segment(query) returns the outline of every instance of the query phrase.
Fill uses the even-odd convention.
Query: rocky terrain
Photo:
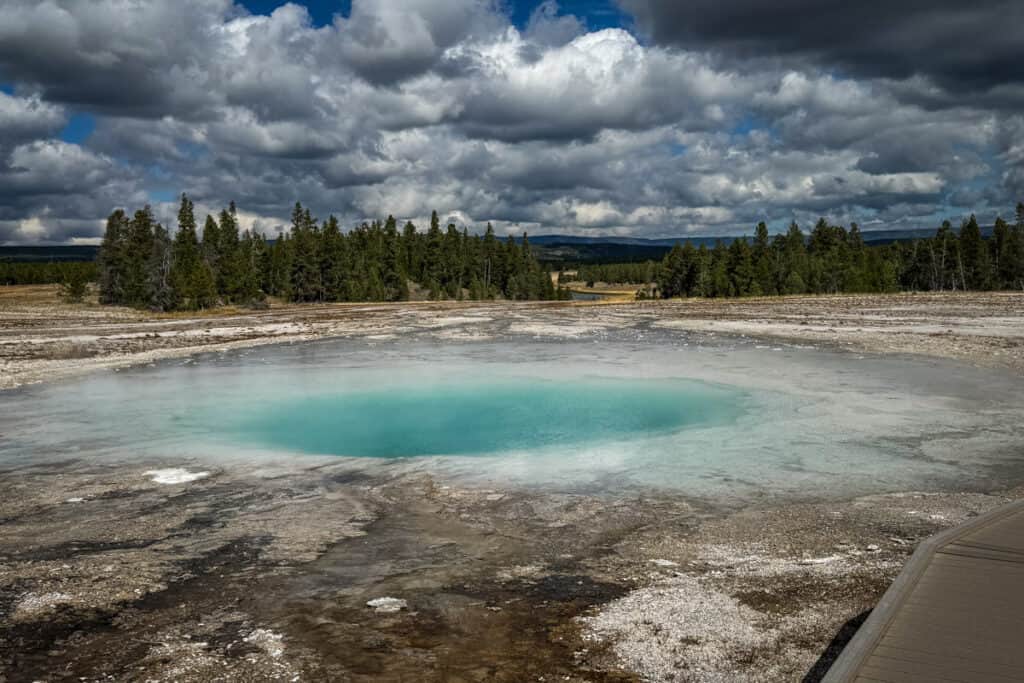
[[[915,493],[732,511],[711,510],[681,499],[654,495],[590,496],[454,488],[402,471],[368,473],[314,458],[303,466],[236,469],[161,468],[155,463],[117,466],[72,462],[4,470],[0,485],[0,680],[278,681],[303,680],[465,681],[793,680],[820,675],[921,538],[1022,494],[1022,489],[989,494]]]
[[[907,492],[858,498],[724,507],[661,492],[574,494],[459,486],[398,463],[355,465],[351,461],[310,457],[239,464],[186,459],[123,462],[82,458],[0,465],[0,681],[599,681],[818,680],[921,539],[1023,494],[1024,490]],[[758,300],[572,304],[459,304],[274,306],[262,311],[219,311],[199,316],[159,316],[123,309],[58,304],[48,288],[0,288],[0,384],[3,388],[202,351],[339,336],[386,339],[409,334],[446,342],[512,335],[573,338],[622,327],[683,329],[708,334],[761,336],[880,353],[917,353],[1019,371],[1024,369],[1024,294],[809,297]]]

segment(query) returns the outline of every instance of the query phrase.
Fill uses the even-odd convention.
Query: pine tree
[[[423,253],[421,240],[415,226],[411,221],[407,221],[403,228],[402,237],[402,249],[403,269],[409,278],[417,280],[422,279],[422,271]]]
[[[738,296],[747,296],[752,295],[756,281],[752,253],[749,245],[744,237],[733,240],[729,248],[728,267],[733,295]]]
[[[269,248],[267,252],[267,264],[264,271],[264,290],[270,295],[286,299],[291,299],[291,271],[292,251],[289,236],[279,232],[278,237]]]
[[[495,295],[501,288],[501,284],[504,279],[504,271],[502,265],[500,245],[495,235],[492,224],[488,222],[482,244],[482,258],[484,298],[493,299]]]
[[[454,224],[449,223],[446,230],[442,244],[442,269],[441,282],[444,293],[449,298],[457,298],[462,288],[461,278],[462,274],[462,265],[460,261],[461,245],[461,234]]]
[[[341,233],[338,221],[334,215],[330,215],[324,225],[322,231],[321,268],[323,286],[325,298],[331,301],[344,301],[349,300],[349,294],[347,288],[347,276],[345,268],[346,257],[344,237]]]
[[[975,290],[983,290],[989,287],[991,277],[988,248],[983,239],[976,217],[972,214],[968,220],[964,222],[959,235],[961,278],[966,289]]]
[[[753,253],[755,276],[755,285],[753,293],[757,295],[771,295],[777,293],[773,262],[774,257],[769,238],[768,228],[764,222],[760,222],[756,227]]]
[[[123,209],[117,209],[108,218],[98,256],[99,272],[99,298],[101,303],[110,304],[125,304],[125,290],[127,275],[127,245],[128,219]]]
[[[216,297],[215,285],[212,273],[202,256],[199,242],[197,237],[193,203],[183,193],[178,216],[179,225],[173,244],[170,280],[180,306],[193,310],[205,308],[214,305]]]
[[[62,279],[59,286],[59,295],[62,300],[67,303],[80,303],[84,301],[88,292],[88,271],[77,266],[77,264],[61,264]]]
[[[245,282],[247,266],[247,256],[240,251],[240,235],[236,208],[233,201],[228,208],[221,211],[218,218],[218,239],[216,251],[216,260],[219,267],[214,269],[217,290],[221,297],[236,303],[249,303],[250,297],[246,291],[249,285]]]
[[[782,247],[782,266],[779,271],[782,279],[778,288],[781,294],[801,294],[807,292],[807,276],[809,268],[806,245],[803,233],[796,222],[792,222],[783,240]]]
[[[216,221],[211,215],[206,215],[200,241],[202,257],[213,274],[218,284],[218,293],[226,295],[226,289],[222,289],[219,285],[225,277],[224,268],[226,264],[223,261],[221,253],[220,227]]]
[[[844,291],[890,291],[877,289],[878,284],[871,284],[878,279],[873,276],[878,274],[867,262],[867,253],[858,223],[852,222],[846,238],[845,264],[845,272],[843,277]],[[875,274],[869,276],[869,272]]]
[[[386,299],[390,301],[399,301],[408,299],[409,293],[405,275],[402,268],[402,246],[400,237],[397,231],[397,223],[394,217],[389,215],[384,225],[384,242],[383,261],[381,269],[383,287]]]
[[[993,286],[998,289],[1012,288],[1014,277],[1016,273],[1016,265],[1014,255],[1015,247],[1012,237],[1012,231],[1010,225],[1000,217],[997,217],[994,224],[992,238],[989,243],[993,277]]]
[[[442,285],[443,267],[442,259],[443,251],[443,235],[440,229],[437,211],[432,211],[429,230],[426,237],[422,282],[430,291],[432,300],[440,298]]]
[[[123,294],[123,303],[133,306],[145,306],[148,302],[147,264],[149,254],[152,249],[154,219],[149,205],[136,212],[128,226],[125,243],[124,265],[125,271]]]
[[[1016,223],[1010,228],[1004,258],[1006,262],[1003,269],[1006,279],[1005,286],[1012,289],[1019,289],[1024,290],[1024,203],[1018,203],[1016,210]]]
[[[293,211],[292,218],[291,248],[292,252],[290,280],[290,293],[293,300],[305,302],[323,301],[323,293],[319,252],[319,231],[310,211],[297,202]]]
[[[156,224],[151,247],[147,262],[147,306],[153,310],[160,311],[172,310],[178,306],[178,301],[171,281],[172,273],[173,246],[170,236],[161,224]]]
[[[684,259],[683,247],[677,242],[663,260],[658,278],[659,288],[664,298],[671,298],[688,296],[689,292],[686,283],[686,272],[688,265]]]

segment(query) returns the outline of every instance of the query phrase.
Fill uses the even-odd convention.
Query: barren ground
[[[327,459],[310,458],[301,463],[214,467],[200,462],[95,463],[84,459],[0,468],[0,681],[66,680],[243,681],[281,680],[444,681],[816,680],[922,538],[1024,493],[1020,488],[988,492],[911,492],[850,500],[722,510],[668,495],[594,496],[455,488],[397,468],[356,469]],[[574,338],[637,323],[721,334],[774,337],[880,353],[918,353],[1024,372],[1024,294],[858,296],[608,304],[454,304],[275,306],[263,311],[220,311],[200,316],[156,316],[131,310],[58,304],[52,288],[0,288],[0,388],[200,351],[337,336],[380,338],[417,334],[440,341],[513,334]],[[462,328],[458,320],[469,314],[491,318],[486,327]],[[381,596],[398,598],[394,612],[366,605]],[[199,479],[164,471],[182,467]]]
[[[156,315],[125,308],[60,304],[54,287],[0,287],[0,390],[29,382],[47,381],[103,367],[115,367],[204,351],[339,336],[380,338],[456,326],[460,312],[493,316],[494,324],[487,332],[496,336],[511,331],[568,337],[642,322],[670,328],[797,340],[881,353],[916,353],[1024,371],[1024,293],[963,293],[778,297],[731,300],[565,303],[456,303],[276,305],[261,311],[222,309],[197,315],[175,314]]]

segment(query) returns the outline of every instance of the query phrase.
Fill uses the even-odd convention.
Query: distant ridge
[[[714,246],[716,242],[721,241],[727,244],[741,237],[751,239],[751,235],[741,236],[684,236],[668,238],[647,238],[607,235],[601,236],[551,235],[528,236],[532,245],[580,245],[607,244],[664,247],[670,248],[676,244],[692,243],[696,246],[704,245],[710,247]],[[891,229],[861,232],[864,242],[868,244],[885,244],[929,237],[935,234],[936,228],[921,228],[919,229]],[[982,232],[986,237],[992,233],[992,226],[982,226]],[[804,227],[805,235],[809,234],[809,228]]]
[[[650,260],[660,260],[676,244],[691,244],[696,247],[705,246],[712,249],[719,240],[727,245],[738,239],[752,240],[752,236],[700,236],[650,239],[624,236],[581,236],[549,235],[530,236],[529,240],[539,261],[551,267],[563,264],[590,263],[640,262]],[[861,234],[865,244],[877,246],[935,236],[936,228],[866,231]],[[982,234],[987,237],[992,234],[992,226],[982,227]]]
[[[622,236],[583,236],[554,234],[528,237],[535,250],[538,260],[549,265],[565,263],[602,263],[659,260],[677,243],[712,248],[719,240],[727,245],[736,239],[752,239],[752,236],[683,236],[675,238],[646,238]],[[0,246],[0,261],[10,262],[93,261],[96,257],[99,247],[91,245],[27,245],[23,246]],[[864,231],[862,235],[865,244],[881,245],[933,236],[936,228],[925,229]],[[991,235],[993,226],[983,226],[982,233],[986,237]]]
[[[50,262],[54,261],[67,262],[75,262],[92,261],[96,259],[99,247],[94,245],[47,245],[43,246],[35,245],[25,245],[23,246],[0,246],[0,261],[13,262]]]

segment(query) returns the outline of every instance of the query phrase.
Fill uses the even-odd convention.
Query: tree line
[[[236,208],[233,202],[215,217],[208,215],[199,231],[192,201],[183,194],[178,214],[178,229],[173,236],[156,221],[148,205],[130,216],[122,209],[115,210],[108,219],[97,260],[100,302],[141,307],[157,310],[202,309],[220,304],[259,305],[268,295],[295,302],[404,301],[414,294],[433,299],[495,299],[528,300],[568,298],[568,292],[555,286],[549,273],[542,269],[531,250],[528,238],[499,240],[489,223],[483,236],[473,235],[450,224],[442,231],[436,211],[432,213],[429,229],[421,233],[412,222],[406,222],[400,231],[394,217],[363,224],[345,234],[333,214],[321,222],[298,202],[292,212],[290,229],[271,241],[254,231],[240,231]]]
[[[0,284],[61,283],[67,299],[81,299],[87,281],[98,281],[101,302],[165,310],[205,308],[219,304],[260,305],[268,295],[291,301],[397,301],[413,298],[448,299],[556,299],[569,297],[535,258],[527,238],[498,240],[489,224],[483,236],[471,235],[450,223],[443,231],[435,211],[424,233],[409,221],[399,230],[394,218],[364,224],[345,234],[334,216],[319,222],[298,202],[292,213],[290,229],[273,240],[240,228],[234,203],[198,228],[191,200],[183,194],[178,216],[178,231],[173,235],[156,221],[148,206],[130,216],[120,208],[110,215],[96,263],[0,263]],[[997,217],[990,237],[985,239],[973,214],[956,230],[945,220],[933,237],[876,246],[866,245],[856,223],[848,229],[821,219],[807,235],[794,221],[786,232],[772,237],[762,221],[752,237],[717,243],[713,248],[675,245],[660,262],[584,264],[572,279],[561,273],[558,281],[577,280],[651,285],[661,297],[694,296],[717,297],[815,293],[1024,289],[1024,205],[1020,203],[1013,224]]]
[[[663,259],[654,278],[661,297],[724,297],[799,294],[861,293],[907,291],[1024,290],[1024,203],[1018,205],[1014,225],[997,217],[991,239],[985,239],[974,215],[964,220],[958,232],[945,220],[933,237],[878,246],[865,245],[858,225],[836,226],[821,218],[807,236],[794,221],[786,232],[770,238],[766,224],[760,222],[752,240],[738,238],[727,245],[720,241],[712,248],[675,245]],[[626,263],[618,271],[605,266],[605,274],[631,274],[630,283],[647,283],[646,273]]]
[[[0,285],[32,285],[61,283],[71,280],[78,280],[90,281],[95,280],[97,275],[97,266],[95,262],[88,261],[17,262],[0,260]]]
[[[596,282],[634,284],[647,284],[655,281],[659,271],[659,264],[654,261],[648,260],[641,262],[598,264],[581,264],[575,270],[575,275],[570,276],[565,272],[560,273],[559,281],[563,283],[573,281],[584,282],[588,287],[592,287]]]

